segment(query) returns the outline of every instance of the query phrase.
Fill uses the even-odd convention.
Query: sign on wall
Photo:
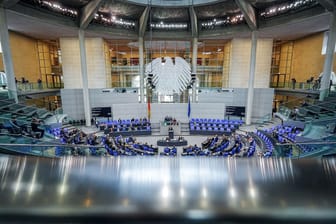
[[[93,108],[92,109],[92,117],[112,117],[111,107],[95,107]]]
[[[225,111],[226,112],[225,115],[228,116],[235,116],[244,117],[245,115],[245,107],[239,106],[226,106]]]

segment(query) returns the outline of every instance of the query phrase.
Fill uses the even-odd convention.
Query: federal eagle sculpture
[[[191,78],[191,71],[190,64],[181,57],[163,57],[161,58],[157,58],[152,61],[146,65],[145,72],[147,80],[148,82],[149,74],[152,74],[152,78],[151,82],[155,87],[155,91],[163,95],[171,95],[175,93],[182,93],[187,87],[190,82]]]

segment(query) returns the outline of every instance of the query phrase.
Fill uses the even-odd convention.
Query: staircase
[[[332,96],[333,97],[328,96],[324,101],[316,101],[312,104],[306,105],[308,106],[303,106],[299,108],[298,117],[300,120],[305,121],[309,121],[328,118],[326,119],[328,119],[336,116],[336,97]]]
[[[0,100],[8,100],[8,92],[6,91],[0,91]]]

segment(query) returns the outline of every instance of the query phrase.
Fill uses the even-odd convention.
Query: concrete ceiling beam
[[[190,8],[189,6],[189,11],[190,17],[191,27],[192,37],[198,37],[198,25],[197,16],[195,10],[193,6],[191,6]]]
[[[79,27],[82,29],[86,29],[94,17],[95,13],[97,12],[99,8],[103,3],[105,1],[101,0],[92,0],[85,6],[80,10],[79,19]]]
[[[242,12],[244,16],[245,20],[252,31],[253,30],[257,30],[258,27],[257,22],[256,13],[254,8],[248,1],[244,0],[235,0],[236,3]]]
[[[334,0],[317,0],[319,3],[321,5],[326,9],[331,12],[336,12],[336,4]]]
[[[0,0],[0,6],[1,6],[5,8],[10,8],[17,4],[20,0]]]
[[[147,6],[143,12],[139,20],[139,36],[142,37],[145,35],[146,30],[149,17],[149,15],[151,8],[150,6]]]

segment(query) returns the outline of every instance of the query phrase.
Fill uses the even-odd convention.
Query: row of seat
[[[165,156],[169,156],[173,157],[177,156],[177,151],[176,147],[171,147],[173,148],[167,147],[165,147],[163,151],[163,152],[160,153],[160,155]]]
[[[151,130],[151,126],[143,126],[145,127],[130,128],[132,127],[116,128],[118,127],[107,129],[104,130],[104,134],[114,136],[122,135],[123,136],[130,136],[147,135],[151,135],[152,131]]]
[[[284,143],[291,142],[294,144],[296,143],[300,151],[300,155],[313,152],[316,148],[308,145],[302,144],[296,142],[296,138],[300,133],[301,135],[301,130],[296,128],[292,126],[285,126],[279,125],[266,130],[266,131],[276,137],[276,140],[280,143]],[[292,147],[287,147],[289,148],[286,153],[286,156],[291,157],[292,155]]]
[[[206,123],[194,123],[190,122],[190,127],[203,127],[201,128],[205,127],[210,128],[210,127],[215,128],[228,128],[237,129],[239,128],[239,124],[222,124]]]
[[[128,136],[133,135],[151,135],[151,124],[146,118],[140,119],[136,118],[136,119],[133,118],[131,119],[118,120],[106,121],[99,122],[95,125],[99,125],[100,130],[104,130],[104,134],[113,135],[115,136],[118,135]]]
[[[226,134],[228,135],[238,129],[239,129],[239,126],[243,124],[243,120],[230,120],[222,119],[202,118],[191,118],[189,122],[190,134],[211,135],[220,134]]]
[[[183,150],[182,156],[211,156],[220,157],[218,156],[225,157],[231,156],[248,157],[252,157],[256,149],[256,143],[254,139],[250,142],[251,136],[245,136],[236,134],[229,137],[224,136],[218,137],[217,135],[204,141],[201,148],[196,145],[192,146],[184,147]]]
[[[213,132],[211,131],[220,132],[232,132],[236,130],[236,128],[234,127],[209,127],[203,126],[205,127],[195,126],[197,127],[193,126],[190,126],[190,131],[204,131]]]
[[[130,119],[121,119],[109,121],[98,121],[98,124],[104,124],[108,126],[117,125],[126,126],[130,127],[128,126],[134,125],[132,126],[142,125],[146,125],[150,123],[147,119],[148,118],[134,118]]]
[[[190,123],[202,123],[219,124],[230,124],[241,125],[243,124],[243,120],[234,120],[222,119],[206,118],[191,118],[190,121]]]
[[[132,137],[126,138],[121,137],[123,136],[115,136],[114,139],[114,143],[112,147],[111,144],[107,144],[106,138],[105,136],[105,140],[103,139],[102,143],[109,154],[113,156],[124,155],[130,156],[143,155],[150,155],[148,156],[157,155],[158,153],[158,148],[147,144],[144,144],[136,142],[135,141]]]
[[[256,134],[265,144],[266,148],[266,150],[263,155],[265,156],[263,157],[271,157],[274,149],[274,146],[270,138],[266,134],[259,130],[258,131],[257,129]]]

